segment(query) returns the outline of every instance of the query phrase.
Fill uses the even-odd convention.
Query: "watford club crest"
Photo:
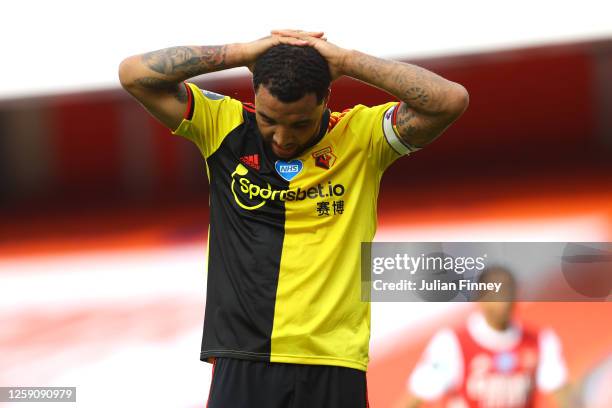
[[[312,154],[315,161],[315,165],[319,167],[327,170],[331,168],[334,164],[336,160],[336,156],[332,152],[331,146],[317,151]]]

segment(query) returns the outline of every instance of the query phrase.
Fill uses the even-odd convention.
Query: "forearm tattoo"
[[[226,56],[227,46],[178,46],[150,52],[142,55],[142,63],[152,71],[164,77],[144,76],[136,79],[135,82],[141,87],[174,95],[179,102],[187,102],[188,96],[181,82],[194,76],[227,68],[226,63]]]
[[[430,98],[427,90],[421,87],[411,87],[405,92],[405,96],[404,100],[408,103],[412,104],[416,104],[422,107],[426,107]]]
[[[143,61],[147,67],[156,72],[168,76],[174,80],[181,81],[194,76],[227,68],[226,63],[226,46],[178,46],[164,49],[147,53],[142,56]]]
[[[402,101],[396,115],[396,126],[402,140],[415,147],[421,147],[430,142],[445,130],[454,119],[452,110],[449,110],[449,99],[453,94],[452,84],[438,75],[421,67],[407,63],[385,60],[358,52],[348,64],[347,75],[351,76],[389,92]]]
[[[397,96],[416,110],[432,111],[438,108],[436,101],[444,97],[443,93],[441,92],[442,86],[439,81],[445,81],[436,75],[417,66],[403,63],[396,63],[396,67],[400,67],[396,75],[395,79],[397,86]],[[412,72],[407,75],[408,70]]]

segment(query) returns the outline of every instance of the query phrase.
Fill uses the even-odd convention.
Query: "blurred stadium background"
[[[269,28],[312,25],[341,45],[417,63],[465,86],[471,94],[470,108],[460,120],[430,147],[392,166],[384,178],[379,201],[378,241],[612,241],[612,26],[604,2],[585,1],[579,10],[553,3],[520,1],[508,7],[479,1],[469,5],[450,5],[442,15],[438,5],[391,4],[381,10],[381,21],[368,20],[367,11],[346,8],[343,15],[319,15],[316,1],[298,17],[272,1],[266,10],[245,5],[240,36],[226,32],[222,4],[205,8],[196,2],[184,2],[183,24],[168,21],[162,12],[139,7],[150,3],[98,5],[90,10],[66,1],[49,4],[27,1],[12,10],[13,20],[0,31],[9,42],[0,94],[0,386],[78,386],[78,406],[204,407],[209,385],[210,366],[198,361],[205,296],[205,243],[208,218],[207,180],[203,161],[196,148],[159,125],[117,85],[116,70],[121,59],[135,53],[179,44],[242,41],[263,36]],[[470,304],[372,304],[371,364],[368,379],[371,406],[388,407],[403,391],[404,384],[427,340],[439,327],[466,316]],[[519,305],[518,316],[531,323],[553,327],[561,335],[572,381],[577,382],[612,353],[612,303],[531,303]],[[349,79],[342,79],[333,86],[331,107],[338,111],[358,103],[373,105],[391,100],[386,94]],[[195,79],[201,87],[247,101],[253,100],[250,78],[244,70]],[[31,6],[37,7],[31,23],[40,30],[29,36],[20,23]],[[543,395],[540,406],[552,406]]]

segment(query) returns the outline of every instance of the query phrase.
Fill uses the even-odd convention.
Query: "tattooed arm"
[[[222,46],[182,46],[163,49],[129,57],[122,62],[119,67],[119,78],[123,88],[139,101],[153,116],[170,129],[176,129],[180,123],[186,109],[187,99],[186,89],[181,82],[191,77],[228,68],[239,65],[237,45],[224,45]]]
[[[425,69],[411,64],[381,59],[355,51],[350,51],[346,54],[342,70],[345,74],[382,89],[397,97],[401,101],[397,115],[397,127],[401,138],[407,143],[416,147],[422,147],[431,142],[456,120],[467,108],[469,97],[467,92],[463,86],[447,80],[432,72]]]
[[[303,32],[292,30],[274,30],[272,34],[304,39],[324,56],[329,64],[332,76],[335,79],[343,75],[347,75],[377,87],[397,97],[401,102],[397,116],[397,126],[402,140],[415,147],[422,147],[433,140],[464,112],[468,105],[469,95],[463,86],[445,79],[423,68],[410,64],[377,58],[357,51],[346,50],[321,39],[305,36]]]
[[[186,90],[182,82],[192,77],[208,73],[241,66],[251,67],[258,56],[272,46],[283,43],[304,46],[306,42],[296,38],[279,35],[273,35],[252,42],[214,46],[182,46],[163,49],[129,57],[122,61],[119,67],[119,77],[122,87],[139,101],[151,114],[167,127],[173,130],[178,127],[186,110],[187,98]],[[319,38],[323,33],[310,32],[305,34],[312,38]]]

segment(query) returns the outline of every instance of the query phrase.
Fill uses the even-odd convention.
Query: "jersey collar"
[[[477,343],[484,347],[494,351],[505,351],[513,348],[521,341],[522,331],[519,325],[513,321],[507,329],[503,331],[496,330],[489,325],[481,312],[474,312],[469,317],[467,321],[467,327],[470,334]]]

